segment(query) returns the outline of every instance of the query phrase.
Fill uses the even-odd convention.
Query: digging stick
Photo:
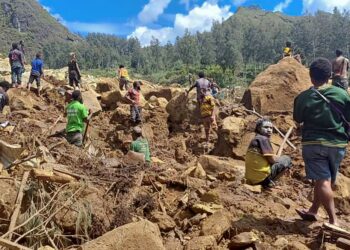
[[[89,125],[91,117],[92,117],[92,112],[91,112],[87,119],[86,125],[83,138],[83,143],[82,141],[83,145],[84,145],[86,138]]]
[[[293,128],[293,126],[291,126],[288,131],[284,137],[284,138],[281,144],[277,153],[277,157],[280,157],[282,154],[283,148],[292,132]]]

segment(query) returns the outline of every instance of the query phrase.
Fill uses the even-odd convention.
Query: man
[[[73,89],[80,89],[80,86],[81,74],[79,66],[77,62],[76,55],[74,52],[71,52],[70,55],[70,60],[68,63],[68,69],[69,85],[73,87],[75,88]]]
[[[4,87],[0,86],[0,113],[2,113],[4,107],[9,104],[9,98],[7,92],[6,94],[6,89]]]
[[[327,98],[344,116],[348,120],[350,120],[350,98],[348,93],[337,87],[326,85],[331,75],[332,69],[331,63],[326,58],[318,58],[311,63],[309,73],[314,87],[307,90],[298,95],[294,101],[294,109],[293,118],[298,123],[302,123],[302,153],[305,164],[306,177],[315,181],[313,202],[311,207],[307,210],[296,210],[303,220],[315,221],[320,206],[323,205],[329,216],[329,224],[338,225],[333,197],[332,184],[335,183],[340,164],[345,154],[345,149],[348,142],[348,137],[342,119],[335,109],[328,104],[323,97]]]
[[[333,73],[332,82],[333,85],[344,89],[347,90],[349,86],[348,79],[349,62],[349,60],[343,56],[343,52],[337,48],[336,53],[336,59],[333,60],[332,65],[332,69]]]
[[[140,98],[141,82],[139,81],[135,81],[133,84],[133,88],[132,88],[126,93],[125,98],[131,102],[130,109],[132,123],[139,123],[142,121],[141,118],[141,113],[142,111],[140,105]]]
[[[207,89],[202,99],[202,103],[200,107],[200,110],[203,123],[205,131],[206,141],[208,144],[209,140],[210,131],[213,126],[216,128],[217,127],[216,123],[215,112],[215,101],[212,95],[211,94],[211,90]]]
[[[292,46],[291,42],[287,41],[286,44],[286,46],[283,50],[283,58],[286,57],[292,57],[292,48],[291,48]]]
[[[286,156],[282,156],[276,159],[270,140],[273,130],[273,126],[270,120],[266,119],[259,119],[256,124],[255,132],[256,134],[255,138],[251,141],[246,155],[245,162],[245,177],[249,184],[256,185],[261,185],[265,188],[274,187],[274,181],[290,168],[291,168],[291,161],[290,157]]]
[[[200,106],[201,100],[203,96],[207,89],[211,89],[211,84],[205,77],[205,76],[204,72],[199,72],[198,75],[199,79],[195,80],[197,81],[192,85],[188,91],[186,91],[188,95],[188,93],[193,89],[196,88],[197,94],[197,102]]]
[[[146,163],[150,163],[151,162],[151,158],[150,153],[149,144],[146,138],[143,137],[141,127],[135,127],[133,130],[132,136],[133,138],[133,142],[131,143],[130,150],[135,152],[144,154]]]
[[[31,65],[32,67],[29,79],[27,86],[28,90],[32,89],[31,88],[31,86],[35,79],[37,86],[37,92],[39,96],[40,94],[40,84],[41,76],[43,76],[43,61],[41,58],[41,53],[37,53],[36,56],[36,58],[32,61]]]
[[[12,49],[9,54],[9,61],[11,68],[12,83],[12,87],[17,87],[21,85],[22,74],[24,69],[24,57],[23,53],[19,50],[17,42],[12,44]]]
[[[88,110],[83,104],[82,96],[80,91],[79,90],[75,90],[72,94],[72,100],[68,105],[66,108],[65,116],[67,116],[67,123],[66,130],[67,136],[66,138],[69,143],[77,146],[80,147],[83,145],[83,141],[84,123],[88,121]]]
[[[119,67],[118,74],[119,80],[119,84],[120,90],[124,90],[125,87],[125,90],[128,90],[129,88],[128,84],[129,82],[130,81],[128,72],[124,65],[120,65]]]

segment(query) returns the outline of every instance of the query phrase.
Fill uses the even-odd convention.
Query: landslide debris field
[[[298,93],[311,85],[307,69],[289,57],[259,74],[244,95],[243,105],[229,98],[217,102],[218,131],[211,134],[209,149],[204,143],[205,139],[203,128],[197,124],[195,96],[194,90],[187,98],[184,89],[177,86],[160,87],[147,82],[142,86],[143,130],[150,143],[153,163],[151,168],[135,164],[127,155],[132,127],[129,121],[129,106],[123,98],[124,92],[119,90],[117,79],[82,76],[86,87],[83,93],[84,103],[95,112],[88,130],[88,138],[84,150],[68,144],[65,139],[56,134],[66,126],[63,114],[65,103],[65,70],[46,70],[42,97],[23,89],[9,89],[10,106],[5,108],[0,122],[11,121],[6,127],[0,129],[0,157],[1,161],[0,190],[0,245],[8,244],[8,249],[20,249],[20,245],[33,249],[219,249],[320,249],[322,238],[321,225],[327,218],[326,213],[321,210],[319,222],[312,223],[301,221],[295,213],[295,208],[309,208],[312,185],[305,177],[301,155],[299,131],[294,129],[289,141],[296,146],[296,150],[287,144],[283,151],[293,157],[293,169],[289,175],[281,178],[276,188],[268,191],[244,183],[244,156],[249,143],[253,136],[257,115],[246,110],[254,107],[258,113],[269,116],[284,135],[293,124],[291,113],[293,100]],[[348,156],[343,162],[336,193],[337,212],[344,227],[350,227],[350,173]],[[0,77],[10,81],[9,67],[6,59],[0,59]],[[277,151],[284,138],[276,132],[272,138],[273,145]],[[334,244],[325,241],[322,249],[336,249]],[[27,81],[29,68],[23,78]]]

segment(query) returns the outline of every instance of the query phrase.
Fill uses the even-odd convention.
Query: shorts
[[[329,147],[321,145],[304,145],[302,148],[302,154],[305,164],[306,178],[314,180],[330,180],[335,183],[340,164],[343,159],[345,155],[346,149],[344,148]]]
[[[66,138],[69,143],[79,147],[81,147],[83,143],[83,137],[82,133],[77,131],[78,132],[68,132]]]
[[[78,86],[79,82],[80,82],[78,74],[76,71],[71,71],[69,74],[69,85],[71,86],[75,85]]]
[[[348,80],[347,78],[343,78],[336,76],[334,76],[332,81],[332,85],[338,87],[342,88],[346,90],[348,89],[349,85]]]
[[[213,121],[211,116],[206,116],[208,117],[203,117],[202,120],[204,127],[204,128],[209,129],[211,128],[214,122]]]
[[[31,84],[34,82],[35,79],[38,88],[40,87],[40,83],[41,77],[40,75],[31,74],[29,78],[29,79],[28,83]]]

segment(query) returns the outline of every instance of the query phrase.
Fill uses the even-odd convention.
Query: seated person
[[[284,173],[287,169],[291,168],[291,160],[289,156],[282,156],[276,159],[271,145],[270,138],[273,130],[273,126],[270,120],[266,119],[258,119],[255,130],[256,135],[249,145],[245,160],[245,166],[246,170],[245,175],[248,184],[257,185],[261,185],[265,188],[274,186],[274,181]]]
[[[147,139],[143,137],[141,127],[135,127],[133,130],[132,136],[133,138],[133,142],[131,143],[130,150],[135,152],[144,154],[146,163],[150,163],[151,162],[151,158],[148,140]]]

